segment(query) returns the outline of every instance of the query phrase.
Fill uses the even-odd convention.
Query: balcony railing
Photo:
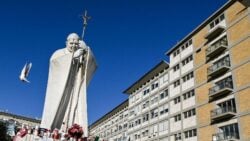
[[[215,38],[222,33],[225,29],[225,27],[220,25],[217,25],[209,31],[205,36],[206,39],[211,40]]]
[[[228,133],[221,133],[213,134],[212,139],[212,141],[234,141],[239,140],[239,133],[234,132],[230,132]]]
[[[227,39],[224,37],[225,38],[221,39],[214,44],[207,48],[206,51],[206,55],[208,58],[208,59],[212,58],[217,55],[224,51],[227,47],[228,45]]]
[[[226,71],[230,68],[230,62],[229,60],[225,58],[226,59],[223,59],[209,67],[207,71],[208,71],[208,76],[213,77],[221,74]]]
[[[215,109],[211,111],[211,119],[214,121],[222,119],[231,117],[236,115],[236,108],[231,106],[227,106],[229,107],[224,107]]]
[[[233,88],[233,84],[231,79],[227,79],[225,80],[219,84],[218,84],[215,86],[209,89],[209,94],[210,98],[212,98],[225,94],[232,92]]]

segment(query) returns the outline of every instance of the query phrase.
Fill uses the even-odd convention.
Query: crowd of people
[[[57,129],[54,129],[53,131],[45,129],[46,128],[38,128],[40,127],[31,128],[27,126],[22,126],[21,130],[20,128],[19,130],[13,138],[13,141],[85,141],[96,140],[96,137],[95,139],[91,139],[86,137],[83,137],[84,135],[83,129],[79,125],[75,124],[71,126],[73,127],[68,128],[67,132]]]

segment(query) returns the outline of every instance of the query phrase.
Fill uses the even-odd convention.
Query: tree
[[[0,141],[11,141],[10,137],[6,134],[7,132],[6,123],[0,121]]]

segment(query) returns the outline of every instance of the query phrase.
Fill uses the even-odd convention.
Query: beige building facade
[[[139,79],[124,92],[129,95],[127,113],[128,111],[127,123],[129,127],[125,130],[127,138],[131,141],[225,141],[237,140],[242,141],[250,141],[250,58],[250,0],[230,0],[209,17],[195,29],[168,51],[166,53],[170,59],[169,63],[162,61]],[[113,137],[105,139],[113,141]],[[102,123],[98,122],[95,126]],[[118,139],[117,141],[124,141]]]

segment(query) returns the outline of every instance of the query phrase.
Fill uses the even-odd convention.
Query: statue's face
[[[71,51],[75,51],[79,46],[79,39],[77,38],[71,38],[67,40],[67,48],[71,53]]]

